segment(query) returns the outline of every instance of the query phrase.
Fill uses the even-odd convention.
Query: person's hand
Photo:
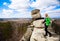
[[[46,23],[44,21],[41,23]]]

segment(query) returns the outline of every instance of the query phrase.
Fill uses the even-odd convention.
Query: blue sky
[[[42,17],[44,17],[44,14],[47,13],[48,13],[51,18],[60,18],[60,0],[0,0],[0,18],[31,18],[31,11],[35,9],[40,9],[40,14],[41,12]]]

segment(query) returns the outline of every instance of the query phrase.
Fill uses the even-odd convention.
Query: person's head
[[[48,13],[47,14],[46,12],[45,17],[48,17]]]

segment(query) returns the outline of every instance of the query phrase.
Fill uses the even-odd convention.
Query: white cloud
[[[3,3],[4,6],[8,6],[10,4],[6,2]]]
[[[9,8],[16,9],[27,9],[25,8],[29,7],[29,0],[11,0],[12,3],[8,6]]]
[[[13,17],[11,18],[15,17],[13,18],[27,18],[31,17],[31,12],[28,11],[28,7],[32,7],[42,10],[40,11],[44,11],[46,12],[41,12],[41,13],[43,17],[45,13],[49,13],[51,16],[53,14],[54,15],[53,13],[55,13],[55,16],[57,12],[58,13],[59,12],[60,14],[59,10],[54,10],[52,9],[56,7],[56,5],[60,4],[56,1],[58,0],[36,0],[36,2],[33,2],[30,4],[29,0],[11,0],[11,4],[7,6],[11,9],[7,10],[3,9],[3,11],[2,15],[5,19],[5,16],[7,18],[11,17],[9,18]],[[5,5],[7,5],[7,3],[2,3]],[[17,13],[14,12],[17,11]],[[51,13],[52,13],[52,14],[51,14]]]
[[[40,11],[45,11],[43,10],[48,11],[49,11],[56,7],[56,5],[60,5],[59,4],[57,0],[38,0],[35,2],[31,3],[31,5],[29,6],[42,10]]]
[[[14,16],[12,17],[17,18],[30,18],[31,17],[29,12],[28,14],[25,13],[17,13],[19,14],[14,14]]]
[[[13,14],[13,10],[9,10],[3,9],[1,16],[2,15],[1,17],[4,18],[10,18],[12,15]]]
[[[56,0],[38,0],[35,2],[31,3],[31,5],[30,6],[41,10],[41,14],[44,18],[44,14],[47,13],[51,16],[49,17],[56,17],[60,15],[59,12],[60,14],[60,10],[56,9],[58,10],[52,10],[57,7],[55,6],[59,5],[59,2]]]
[[[46,11],[50,11],[56,7],[57,6],[51,6],[44,9]]]
[[[42,8],[49,6],[53,4],[60,4],[56,1],[58,0],[37,0],[37,1],[32,3],[31,6],[32,7],[41,8],[44,7]]]
[[[8,5],[5,1],[3,4],[3,5],[7,6]]]
[[[50,17],[56,17],[54,18],[59,17],[60,17],[60,9],[55,10],[47,11],[44,13],[48,13]]]
[[[12,17],[21,18],[30,18],[31,16],[30,12],[27,11],[27,9],[20,9],[16,10],[17,12],[17,13],[12,15],[15,15]]]
[[[56,17],[54,18],[59,17],[60,17],[60,9],[55,9],[57,10],[50,10],[49,12],[49,10],[43,13],[40,14],[44,17],[45,17],[45,13],[48,13],[49,16],[53,18]]]
[[[60,13],[53,13],[49,14],[50,17],[53,18],[60,18]]]
[[[47,11],[44,13],[60,13],[60,9],[58,9],[54,10]]]
[[[30,12],[25,11],[24,9],[20,10],[15,10],[19,12],[15,13],[13,12],[15,11],[8,9],[10,10],[3,9],[3,11],[0,15],[0,18],[30,18],[31,17]],[[24,12],[23,13],[23,11],[24,11]]]
[[[31,15],[27,8],[28,8],[30,4],[29,1],[30,0],[11,0],[12,3],[8,6],[9,8],[15,10],[13,11],[17,11],[17,13],[16,14],[12,14],[13,16],[11,17],[20,18],[27,18],[31,17]]]

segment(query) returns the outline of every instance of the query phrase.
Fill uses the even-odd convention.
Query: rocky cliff
[[[4,22],[0,22],[0,41],[19,41],[26,31],[27,30],[27,26],[31,23],[28,21],[24,22],[26,21],[6,21]]]

